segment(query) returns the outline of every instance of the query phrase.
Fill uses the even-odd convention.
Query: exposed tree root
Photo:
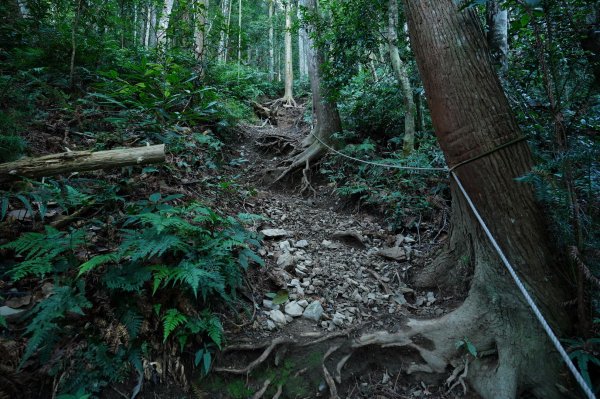
[[[276,171],[280,174],[272,183],[277,183],[290,174],[304,167],[305,171],[309,165],[320,158],[325,152],[325,148],[319,143],[315,142],[303,151],[290,159],[287,167],[279,168]]]

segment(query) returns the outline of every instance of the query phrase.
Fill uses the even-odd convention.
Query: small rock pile
[[[418,238],[410,234],[393,234],[382,228],[371,216],[359,214],[351,216],[316,207],[313,202],[294,197],[280,197],[271,193],[260,200],[260,205],[252,210],[269,218],[269,224],[258,230],[264,235],[264,245],[260,253],[266,261],[267,275],[280,294],[277,301],[266,297],[262,303],[262,315],[260,325],[270,331],[282,328],[297,319],[305,319],[329,331],[347,327],[370,320],[382,325],[381,316],[414,315],[439,316],[445,312],[434,292],[417,292],[406,285],[408,271],[414,266],[414,261],[424,256]]]

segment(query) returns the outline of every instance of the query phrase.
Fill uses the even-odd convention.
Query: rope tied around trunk
[[[336,150],[314,134],[312,130],[310,134],[325,147],[332,152],[343,157],[361,163],[381,167],[408,170],[435,172],[447,172],[454,179],[467,202],[474,215],[506,268],[545,332],[588,399],[597,399],[590,386],[588,386],[585,380],[573,362],[539,309],[534,300],[517,274],[515,269],[511,264],[480,214],[477,208],[461,182],[455,171],[459,167],[492,154],[507,147],[527,139],[524,135],[474,157],[459,163],[450,168],[422,167],[415,167],[373,162],[353,157]]]

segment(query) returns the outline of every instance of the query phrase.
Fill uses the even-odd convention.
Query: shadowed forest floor
[[[414,218],[408,218],[401,233],[391,233],[378,213],[363,211],[357,204],[337,198],[332,187],[320,176],[312,176],[312,192],[301,193],[293,180],[274,186],[269,184],[267,171],[275,169],[308,133],[308,126],[299,120],[303,114],[299,109],[283,109],[277,126],[241,127],[237,155],[248,162],[238,182],[256,191],[254,197],[243,204],[243,211],[263,216],[264,220],[255,223],[252,228],[266,235],[261,253],[266,262],[265,267],[252,270],[248,277],[247,306],[239,315],[244,322],[225,323],[229,344],[234,347],[242,345],[251,350],[227,350],[217,362],[219,368],[243,368],[262,354],[265,345],[277,339],[297,340],[303,342],[341,336],[354,337],[369,331],[397,332],[406,316],[422,318],[440,317],[455,308],[462,301],[458,294],[443,293],[436,289],[416,290],[410,286],[410,277],[446,238],[447,219],[442,217],[439,225],[429,224]],[[352,361],[368,364],[366,372],[353,373],[352,366],[340,390],[343,398],[447,398],[464,397],[461,386],[448,393],[447,387],[426,383],[431,380],[425,376],[407,376],[403,373],[392,373],[386,366],[385,356],[379,357],[364,353],[364,360],[359,356]],[[287,363],[284,355],[264,360],[250,378],[258,391],[269,374],[265,369],[285,374],[287,369],[318,368],[318,363],[310,365],[311,349],[307,348]],[[317,378],[310,381],[279,376],[282,381],[284,397],[327,397],[329,393],[324,381]],[[227,372],[216,372],[211,379],[215,390],[206,397],[230,397],[224,392],[242,386],[247,377],[230,378]],[[315,317],[311,304],[319,308]]]

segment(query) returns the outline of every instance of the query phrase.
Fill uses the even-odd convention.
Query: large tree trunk
[[[285,2],[285,15],[286,19],[285,28],[285,34],[284,38],[285,42],[285,69],[284,67],[285,80],[284,84],[285,90],[282,100],[287,106],[295,106],[296,104],[293,95],[293,60],[292,37],[292,8],[291,0]]]
[[[227,56],[227,46],[229,30],[230,23],[231,7],[231,0],[222,0],[221,7],[222,14],[223,18],[227,21],[226,26],[221,29],[220,38],[218,50],[218,59],[222,62],[226,62]]]
[[[389,8],[388,45],[393,69],[400,84],[403,93],[405,109],[405,123],[404,128],[403,151],[405,156],[409,155],[414,149],[415,141],[415,113],[416,109],[413,96],[413,92],[406,67],[399,55],[398,44],[398,0],[389,0]]]
[[[307,35],[305,27],[300,23],[298,38],[298,43],[299,65],[299,70],[300,78],[306,78],[308,75],[307,67],[306,48],[306,37]],[[297,15],[298,21],[302,21],[302,13],[301,0],[300,0],[298,4],[297,11]]]
[[[313,122],[314,126],[310,135],[303,142],[305,149],[290,160],[290,166],[285,169],[276,180],[280,180],[291,172],[295,171],[302,168],[308,169],[310,163],[318,159],[325,153],[326,149],[323,143],[331,144],[333,134],[342,131],[342,125],[336,103],[331,101],[326,93],[321,81],[321,67],[325,61],[325,57],[322,51],[317,48],[312,37],[314,30],[313,26],[309,28],[307,39],[307,49],[308,72],[310,80],[312,94],[313,112]],[[318,11],[317,0],[300,0],[300,6],[306,6],[308,11],[318,15]]]
[[[498,0],[488,0],[486,13],[487,15],[487,26],[488,30],[487,35],[487,40],[491,55],[495,63],[500,66],[501,73],[506,73],[508,70],[508,10],[501,8]]]
[[[96,152],[88,151],[77,151],[48,155],[37,158],[27,158],[13,162],[0,164],[0,182],[5,182],[21,177],[27,177],[31,178],[49,176],[60,174],[136,165],[140,165],[164,162],[165,158],[165,148],[163,144],[159,145]]]
[[[274,44],[274,0],[270,0],[269,3],[269,79],[271,82],[274,80],[275,72],[275,67]]]
[[[239,69],[241,66],[241,56],[242,50],[241,50],[242,28],[242,0],[238,0],[238,79],[240,75],[240,71]]]
[[[199,63],[203,62],[205,48],[206,26],[208,11],[209,4],[209,0],[196,0],[196,17],[194,27],[195,58]]]
[[[507,254],[550,323],[559,333],[567,330],[568,318],[561,303],[567,299],[565,284],[559,277],[557,262],[551,250],[543,215],[535,201],[531,186],[514,181],[532,168],[532,159],[526,142],[521,141],[497,150],[497,148],[522,136],[491,63],[477,15],[471,8],[461,12],[452,0],[404,0],[412,44],[424,84],[436,134],[449,165],[455,165],[483,154],[488,154],[458,168],[457,173],[500,245]],[[479,349],[497,348],[497,356],[474,361],[469,379],[475,388],[486,398],[512,398],[526,389],[541,398],[560,397],[554,383],[561,380],[561,362],[544,334],[533,319],[532,314],[485,238],[460,194],[453,187],[453,229],[451,233],[449,252],[433,265],[436,274],[429,273],[429,279],[420,278],[421,284],[438,286],[440,277],[452,284],[469,279],[473,269],[469,294],[464,304],[440,322],[445,329],[449,320],[461,320],[461,334],[467,328],[469,338]]]
[[[163,50],[166,49],[167,39],[167,30],[169,26],[169,22],[173,5],[173,0],[165,0],[161,15],[158,23],[157,32],[157,43],[161,46]]]

